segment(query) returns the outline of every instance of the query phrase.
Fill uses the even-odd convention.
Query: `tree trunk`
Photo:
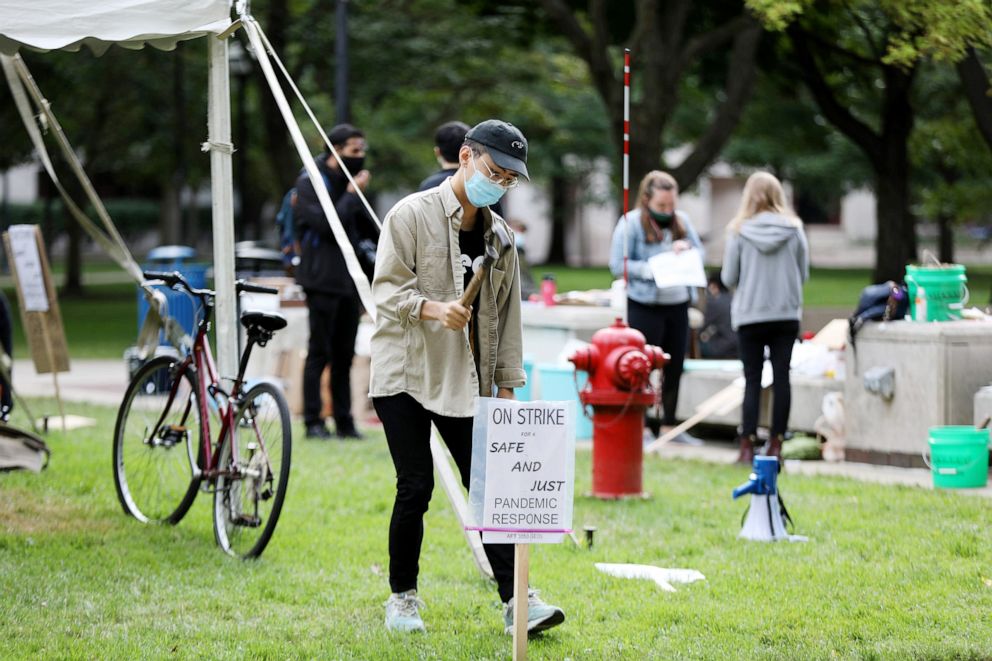
[[[967,99],[972,109],[977,126],[989,149],[992,150],[992,87],[988,76],[974,48],[969,48],[965,58],[957,64],[957,70]]]
[[[547,258],[547,263],[566,264],[565,247],[565,231],[569,208],[568,199],[568,184],[564,177],[557,175],[551,178],[552,228],[550,247]]]
[[[174,181],[170,178],[162,183],[161,187],[160,208],[160,245],[173,245],[180,243],[181,231],[181,220],[179,194]]]
[[[938,228],[939,232],[938,237],[938,248],[940,261],[944,263],[954,263],[953,217],[948,212],[942,212],[937,216]]]
[[[915,232],[915,221],[909,210],[908,177],[897,170],[876,172],[876,209],[878,228],[876,243],[876,259],[872,282],[883,282],[887,280],[901,281],[905,273],[905,265],[917,259],[917,244]]]
[[[62,295],[69,297],[79,297],[83,295],[83,287],[81,278],[82,264],[82,248],[83,234],[81,226],[66,210],[63,214],[68,238],[68,246],[65,277]]]

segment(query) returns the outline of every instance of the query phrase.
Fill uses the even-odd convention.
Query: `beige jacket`
[[[475,369],[467,328],[460,331],[445,329],[439,321],[420,319],[422,304],[428,300],[447,302],[461,297],[464,287],[458,237],[463,210],[447,179],[439,186],[404,198],[387,214],[379,241],[372,291],[378,313],[371,341],[371,398],[408,393],[427,409],[444,416],[472,417],[477,396],[493,396],[493,387],[515,388],[525,386],[526,379],[522,364],[522,337],[518,257],[515,248],[508,249],[493,265],[480,293],[478,316],[479,374]],[[492,223],[504,224],[504,220],[484,208],[485,241],[493,242]]]

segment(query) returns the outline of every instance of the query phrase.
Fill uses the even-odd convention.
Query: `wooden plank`
[[[683,432],[690,429],[710,415],[724,407],[732,408],[743,401],[743,390],[736,384],[731,384],[713,395],[698,406],[694,414],[680,424],[664,434],[644,448],[644,453],[658,452],[663,446]]]
[[[470,519],[467,502],[460,481],[453,471],[447,452],[438,439],[436,429],[432,426],[430,445],[434,464],[442,486],[454,511],[479,571],[486,578],[494,581],[494,575],[491,567],[482,545],[481,536],[479,532],[464,529]]]
[[[515,544],[514,583],[513,643],[513,661],[525,661],[527,657],[529,601],[528,589],[529,585],[529,544]]]

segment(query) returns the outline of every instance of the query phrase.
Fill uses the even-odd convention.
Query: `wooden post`
[[[61,397],[58,379],[58,371],[53,369],[51,373],[57,402],[62,423],[62,429],[63,433],[67,432],[65,411],[63,401]],[[48,362],[51,366],[55,364],[54,351],[53,353],[52,344],[47,325],[42,325],[42,332],[44,344]],[[46,431],[47,429],[47,419],[46,421]]]
[[[461,483],[455,475],[444,449],[439,441],[436,429],[432,427],[430,445],[434,465],[444,491],[447,496],[460,525],[477,567],[484,577],[493,580],[494,576],[493,572],[483,547],[480,533],[465,528],[469,521],[468,504],[462,491]]]
[[[515,547],[514,586],[513,641],[513,661],[525,661],[527,657],[528,632],[529,582],[529,545],[518,543]]]

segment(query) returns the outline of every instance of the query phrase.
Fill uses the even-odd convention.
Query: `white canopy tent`
[[[214,266],[218,366],[222,376],[233,376],[237,369],[237,328],[234,277],[234,253],[231,120],[227,37],[238,27],[243,27],[258,57],[259,64],[283,116],[306,171],[314,181],[321,178],[269,60],[270,52],[334,156],[341,159],[249,12],[246,0],[238,0],[239,23],[230,22],[230,0],[103,0],[99,3],[80,3],[75,0],[36,0],[28,7],[23,2],[0,0],[0,59],[27,128],[40,152],[45,150],[26,108],[27,102],[22,86],[26,86],[39,110],[58,128],[58,124],[18,54],[20,48],[79,50],[84,44],[99,55],[112,45],[139,50],[146,45],[172,50],[178,41],[207,37],[209,62],[208,85],[208,137],[202,148],[211,154]],[[368,280],[364,275],[326,189],[317,186],[316,193],[366,311],[374,317],[375,309]],[[59,135],[60,144],[110,235],[123,244],[64,136]],[[118,261],[134,276],[137,269],[124,246],[125,258]],[[46,154],[39,154],[58,188],[59,184]],[[74,216],[86,227],[93,225],[77,208]],[[378,224],[378,219],[359,189],[365,207]]]
[[[115,44],[128,49],[139,49],[147,45],[166,50],[175,49],[176,42],[224,33],[231,25],[229,0],[103,0],[91,3],[74,0],[0,0],[0,54],[15,55],[23,48],[42,51],[59,49],[78,51],[84,44],[98,54]],[[220,374],[232,376],[237,370],[237,336],[234,282],[234,252],[232,158],[228,49],[227,40],[208,38],[208,137],[204,147],[210,151],[211,165],[214,263],[216,299],[217,360]]]

